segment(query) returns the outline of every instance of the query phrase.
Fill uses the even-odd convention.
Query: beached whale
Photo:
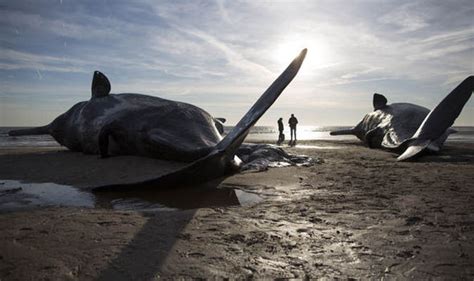
[[[365,115],[365,116],[357,125],[350,129],[346,130],[332,131],[330,135],[354,135],[372,148],[380,148],[393,150],[401,154],[397,159],[399,161],[407,160],[419,155],[423,152],[438,152],[442,147],[448,136],[456,130],[450,128],[461,112],[464,106],[471,96],[474,89],[474,76],[470,76],[462,82],[449,94],[431,111],[424,107],[408,103],[396,103],[388,105],[386,98],[382,95],[375,93],[373,97],[373,101],[374,111]]]
[[[11,136],[39,134],[49,134],[60,144],[73,151],[79,151],[88,154],[100,154],[103,158],[112,155],[138,155],[162,159],[188,162],[196,160],[208,154],[218,142],[222,140],[221,134],[223,130],[222,121],[215,118],[201,108],[186,103],[168,100],[157,97],[139,94],[109,94],[111,87],[108,78],[99,71],[95,71],[92,83],[92,95],[90,100],[77,103],[71,108],[48,125],[35,128],[10,131]]]
[[[91,99],[77,104],[46,126],[28,129],[9,131],[10,136],[41,134],[50,134],[57,141],[71,150],[100,155],[105,157],[111,154],[126,154],[139,155],[177,161],[193,162],[179,171],[135,184],[105,186],[97,188],[101,190],[143,186],[177,185],[202,182],[237,171],[241,163],[236,153],[251,128],[274,102],[296,75],[307,53],[305,48],[263,94],[233,129],[225,137],[221,136],[223,130],[222,121],[213,117],[204,110],[189,104],[138,94],[109,94],[111,87],[108,78],[97,70],[94,74]]]

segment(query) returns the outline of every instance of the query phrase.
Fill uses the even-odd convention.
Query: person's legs
[[[291,140],[292,142],[295,137],[296,140],[296,135],[295,128],[291,127],[293,128],[290,128]]]

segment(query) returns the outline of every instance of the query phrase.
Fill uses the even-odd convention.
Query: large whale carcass
[[[373,103],[374,111],[365,115],[365,116],[357,125],[350,129],[344,130],[332,131],[330,135],[354,135],[372,148],[380,148],[393,150],[401,154],[396,160],[401,161],[411,159],[425,152],[437,152],[441,149],[449,134],[455,132],[451,127],[466,103],[470,98],[474,89],[474,76],[470,76],[462,82],[449,94],[431,111],[424,107],[408,103],[399,103],[387,104],[387,99],[382,95],[375,93],[373,96]]]
[[[237,171],[241,161],[235,154],[251,128],[274,102],[297,74],[308,51],[304,49],[262,95],[231,131],[225,137],[221,136],[223,129],[222,123],[203,110],[193,105],[140,94],[110,94],[111,86],[106,76],[96,70],[92,84],[92,96],[90,100],[78,103],[65,113],[59,116],[48,125],[34,128],[9,131],[10,136],[49,134],[58,142],[71,150],[100,155],[105,158],[110,154],[118,154],[139,155],[163,159],[190,162],[187,166],[175,172],[137,183],[109,185],[94,188],[97,190],[109,190],[133,188],[181,185],[203,182]]]

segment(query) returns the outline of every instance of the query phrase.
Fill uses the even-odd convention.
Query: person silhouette
[[[291,116],[288,122],[290,127],[290,136],[291,138],[289,144],[290,146],[294,146],[296,143],[296,129],[298,122],[297,118],[293,115],[295,114],[291,114]]]
[[[284,128],[283,122],[283,118],[280,117],[278,120],[278,125],[279,135],[278,139],[277,144],[278,145],[282,144],[285,138],[285,135],[283,134]]]

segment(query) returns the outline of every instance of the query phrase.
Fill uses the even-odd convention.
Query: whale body
[[[73,107],[46,126],[31,129],[11,131],[9,134],[13,136],[31,134],[49,134],[60,144],[73,151],[79,151],[88,154],[100,154],[104,157],[111,155],[138,155],[169,160],[184,161],[193,161],[209,153],[212,148],[222,139],[222,130],[221,121],[214,118],[204,110],[191,104],[163,99],[157,97],[139,94],[110,94],[104,91],[98,93],[97,87],[110,90],[110,84],[104,74],[97,71],[94,74],[91,100],[77,103]]]
[[[382,95],[375,93],[373,96],[373,101],[374,111],[367,114],[364,117],[357,125],[350,129],[344,130],[332,131],[330,135],[354,135],[372,148],[379,148],[392,150],[401,154],[396,160],[401,161],[411,159],[425,152],[436,152],[440,151],[449,134],[456,132],[451,127],[454,122],[461,112],[464,106],[471,96],[474,89],[474,76],[470,76],[462,82],[449,94],[431,111],[424,107],[409,103],[399,103],[387,104],[387,99]]]

